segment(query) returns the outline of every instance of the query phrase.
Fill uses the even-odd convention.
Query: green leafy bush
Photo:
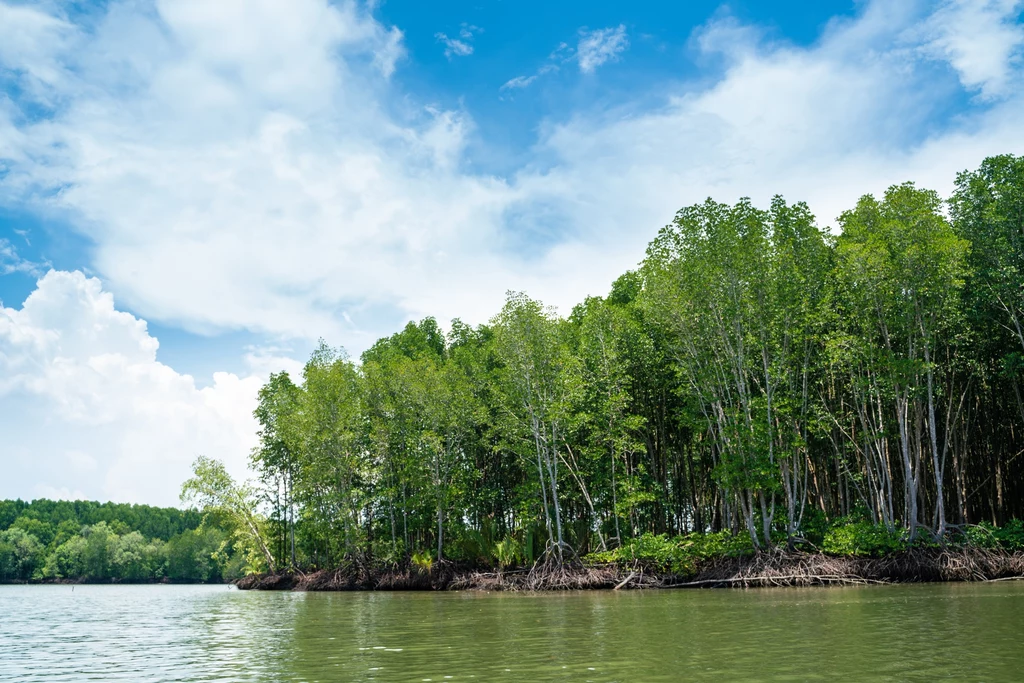
[[[674,537],[647,533],[628,540],[620,547],[610,551],[594,553],[584,558],[590,563],[637,563],[652,570],[680,575],[691,575],[695,573],[700,562],[716,557],[746,555],[753,551],[749,537],[745,535],[734,535],[727,531],[705,534],[696,533]]]
[[[963,535],[962,539],[967,545],[975,547],[1007,550],[1012,552],[1024,550],[1024,521],[1015,519],[1010,521],[1002,527],[998,527],[987,521],[982,521],[975,525],[967,525],[962,528]]]
[[[523,552],[521,544],[512,536],[508,536],[494,545],[494,554],[500,568],[503,569],[521,562],[523,558]]]
[[[1002,548],[1013,551],[1024,551],[1024,520],[1014,519],[992,533]]]
[[[411,558],[412,565],[423,573],[430,574],[434,560],[434,559],[430,551],[415,552]]]
[[[876,524],[864,519],[841,518],[835,522],[825,534],[822,543],[822,550],[827,553],[838,555],[877,556],[901,551],[907,549],[907,540],[902,530],[890,530],[884,525]]]
[[[987,521],[983,521],[976,525],[969,525],[963,528],[963,533],[967,544],[971,546],[985,548],[995,548],[999,546],[999,541],[995,534],[997,528]]]

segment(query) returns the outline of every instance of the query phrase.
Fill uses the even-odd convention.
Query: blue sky
[[[776,193],[808,202],[826,227],[861,195],[909,179],[947,194],[956,173],[995,153],[1024,153],[1024,3],[1017,0],[674,3],[411,2],[128,0],[102,3],[0,0],[0,433],[0,497],[83,497],[172,504],[190,461],[199,453],[221,458],[241,477],[254,439],[253,400],[269,371],[296,370],[320,337],[357,355],[378,337],[424,315],[482,323],[499,308],[506,289],[523,289],[564,311],[638,262],[648,241],[679,207],[712,196],[724,202],[746,196],[763,205]]]

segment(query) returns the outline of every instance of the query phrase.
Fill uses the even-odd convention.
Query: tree
[[[936,485],[937,535],[945,533],[944,460],[947,448],[938,441],[943,428],[937,423],[936,394],[942,390],[948,397],[950,387],[936,387],[937,368],[940,362],[939,348],[961,322],[960,295],[966,273],[967,243],[956,235],[941,213],[941,200],[935,192],[917,189],[912,183],[889,187],[881,203],[869,195],[862,198],[855,209],[839,217],[843,231],[837,246],[839,276],[858,316],[854,320],[858,337],[869,340],[870,363],[893,397],[893,407],[899,431],[899,450],[903,464],[905,519],[912,538],[919,524],[918,499],[924,438],[915,432],[920,421],[927,423],[927,442]]]
[[[567,548],[563,535],[558,476],[559,451],[561,447],[566,393],[565,375],[566,349],[559,335],[553,312],[521,293],[509,293],[503,310],[493,321],[496,351],[504,366],[500,375],[500,391],[504,401],[504,431],[511,446],[523,454],[530,453],[535,458],[544,521],[548,536],[548,551],[560,562],[564,561],[563,550]]]
[[[295,487],[296,479],[299,475],[301,440],[297,434],[302,396],[301,390],[293,383],[286,372],[271,374],[268,383],[261,388],[258,395],[258,405],[253,415],[260,424],[259,438],[261,443],[251,452],[250,461],[254,469],[259,473],[267,501],[272,507],[272,517],[277,531],[277,556],[282,563],[287,560],[293,568],[297,565],[296,558],[295,528],[296,522]]]
[[[116,539],[113,545],[110,561],[111,572],[120,579],[131,581],[140,581],[153,578],[158,570],[154,563],[155,555],[150,545],[139,531],[132,531]]]
[[[18,527],[12,527],[0,533],[0,580],[19,580],[26,581],[31,578],[40,565],[43,558],[43,546],[36,537]]]
[[[193,476],[182,485],[181,502],[196,504],[206,512],[220,514],[229,525],[239,551],[245,554],[252,569],[259,569],[262,561],[272,573],[275,569],[275,563],[266,541],[265,521],[257,512],[257,495],[250,484],[236,484],[221,462],[201,455],[193,462]]]
[[[958,235],[971,243],[970,260],[977,297],[997,310],[1001,324],[1014,335],[1024,352],[1024,157],[1002,155],[985,159],[977,171],[965,171],[957,176],[956,189],[950,202],[953,223]]]

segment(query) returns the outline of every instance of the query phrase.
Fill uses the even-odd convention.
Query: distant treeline
[[[207,517],[194,510],[84,501],[57,501],[39,499],[31,502],[8,500],[0,501],[0,581],[67,580],[140,582],[166,580],[185,582],[219,581],[240,575],[242,559],[236,557],[226,542],[228,535],[216,522],[216,517]]]

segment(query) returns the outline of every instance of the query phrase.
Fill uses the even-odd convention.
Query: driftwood
[[[636,576],[636,572],[631,572],[627,577],[615,586],[613,590],[619,590],[625,586],[631,580]]]

